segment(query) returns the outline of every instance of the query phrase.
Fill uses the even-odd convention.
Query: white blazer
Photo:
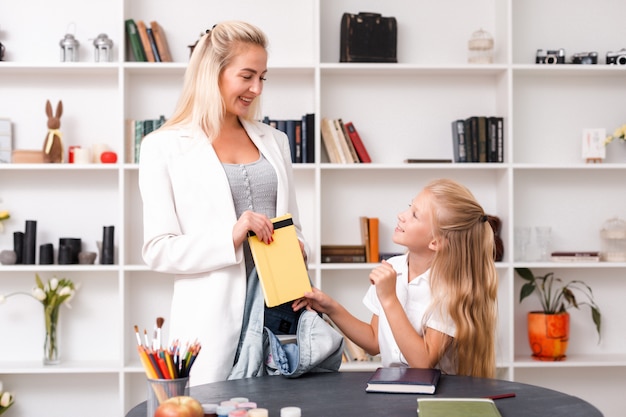
[[[191,385],[197,385],[226,379],[232,367],[241,331],[246,291],[245,265],[242,246],[235,250],[232,239],[232,229],[237,219],[228,180],[214,149],[204,134],[184,129],[157,130],[144,138],[141,146],[139,168],[139,186],[143,202],[144,243],[142,253],[145,262],[152,270],[175,275],[169,326],[169,339],[192,342],[197,339],[202,343],[202,349],[191,370]],[[278,182],[276,216],[292,213],[299,238],[303,241],[295,192],[288,139],[284,133],[263,123],[241,120],[247,134],[276,171]]]

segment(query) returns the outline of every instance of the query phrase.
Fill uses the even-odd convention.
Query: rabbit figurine
[[[62,135],[59,129],[60,127],[60,120],[63,110],[62,101],[58,102],[55,114],[53,116],[52,106],[49,100],[46,101],[46,112],[48,119],[47,123],[48,133],[44,142],[43,150],[45,163],[60,163],[64,162],[64,152],[62,139]]]

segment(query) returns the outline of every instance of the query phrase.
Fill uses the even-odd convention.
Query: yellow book
[[[282,216],[272,219],[274,226],[273,242],[267,244],[259,240],[253,232],[248,232],[248,239],[256,268],[263,291],[267,307],[273,307],[302,297],[305,292],[311,291],[311,287],[307,269],[300,247],[292,217],[289,213]]]
[[[493,399],[481,398],[449,398],[438,397],[434,398],[417,398],[419,417],[502,417]]]

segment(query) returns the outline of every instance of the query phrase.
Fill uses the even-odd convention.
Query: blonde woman
[[[161,129],[147,136],[142,142],[139,167],[139,183],[143,204],[144,239],[142,257],[152,270],[175,275],[169,330],[169,338],[192,342],[198,338],[202,346],[191,373],[191,383],[195,385],[227,379],[238,358],[240,337],[247,333],[241,330],[250,323],[244,318],[248,281],[254,266],[246,238],[248,231],[252,231],[264,242],[271,243],[273,230],[271,218],[291,212],[304,255],[305,247],[299,220],[288,139],[284,133],[259,122],[259,103],[267,71],[267,39],[261,30],[245,22],[229,21],[217,24],[203,36],[195,47],[186,72],[182,92],[173,114]],[[264,317],[255,318],[262,329]]]
[[[487,377],[493,377],[495,373],[495,351],[497,276],[494,261],[494,234],[483,209],[466,187],[450,179],[438,179],[428,184],[411,202],[408,208],[399,214],[393,237],[394,243],[407,247],[407,253],[382,262],[369,275],[371,286],[362,301],[373,314],[369,323],[357,319],[335,300],[317,289],[305,295],[305,299],[296,301],[293,305],[299,309],[305,307],[327,314],[348,337],[370,354],[381,354],[382,367],[400,366],[424,368],[440,368],[444,373]]]

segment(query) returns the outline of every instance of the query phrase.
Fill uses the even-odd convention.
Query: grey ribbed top
[[[264,214],[270,218],[276,217],[277,177],[275,171],[269,162],[262,154],[258,161],[247,164],[222,164],[228,179],[231,191],[237,218],[239,218],[244,211],[251,210],[255,212]],[[244,250],[247,275],[252,270],[253,262],[247,240],[244,243]]]

